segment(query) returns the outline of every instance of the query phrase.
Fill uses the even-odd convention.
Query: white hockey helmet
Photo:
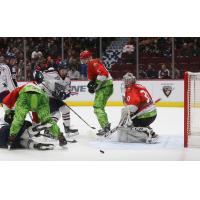
[[[127,87],[131,85],[136,83],[136,77],[131,73],[130,72],[126,73],[123,77],[123,82],[125,87]]]

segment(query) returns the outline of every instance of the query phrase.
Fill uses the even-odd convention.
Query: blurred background
[[[189,71],[196,72],[200,71],[200,37],[29,37],[25,38],[19,37],[0,37],[0,63],[6,63],[6,54],[13,53],[16,57],[16,62],[14,66],[17,74],[17,81],[30,81],[33,79],[32,74],[35,68],[39,68],[43,70],[54,67],[61,61],[66,61],[69,67],[68,74],[72,80],[87,80],[87,66],[80,63],[79,55],[81,51],[86,49],[92,52],[94,58],[101,58],[107,68],[110,72],[114,80],[120,80],[125,72],[132,72],[139,79],[183,79],[184,71]]]

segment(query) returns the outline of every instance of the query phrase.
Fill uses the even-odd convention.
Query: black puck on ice
[[[99,151],[102,153],[104,153],[104,151],[102,150]]]

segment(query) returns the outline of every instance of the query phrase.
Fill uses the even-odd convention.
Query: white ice
[[[63,149],[48,151],[24,150],[13,150],[9,151],[6,149],[0,149],[0,160],[39,160],[43,161],[52,160],[60,160],[65,161],[69,160],[78,161],[83,160],[87,161],[91,160],[99,161],[120,160],[153,160],[169,161],[184,160],[200,160],[200,148],[195,148],[193,149],[189,148],[185,149],[183,146],[183,108],[158,108],[158,116],[156,120],[151,126],[160,137],[159,143],[155,144],[127,143],[120,143],[115,140],[115,134],[110,140],[98,140],[95,134],[99,127],[92,107],[71,107],[92,126],[96,127],[96,130],[92,130],[86,125],[75,115],[71,111],[71,123],[72,127],[80,129],[79,130],[80,135],[74,138],[79,142],[71,144],[68,144],[68,149]],[[107,107],[106,110],[113,129],[117,125],[120,117],[121,107]],[[62,121],[59,121],[59,127],[63,130]],[[1,108],[0,114],[2,117],[3,113]],[[100,149],[105,152],[101,154]]]

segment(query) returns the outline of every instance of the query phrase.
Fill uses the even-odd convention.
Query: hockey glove
[[[89,82],[87,86],[88,88],[89,93],[93,94],[94,92],[95,94],[95,89],[96,89],[98,85],[95,80],[93,80]]]
[[[8,141],[7,145],[9,150],[12,149],[16,140],[16,135],[11,135],[8,137]]]
[[[65,99],[70,97],[70,93],[66,93],[61,91],[56,91],[51,94],[56,98],[60,100],[65,100]]]
[[[15,113],[15,111],[13,110],[6,110],[5,113],[4,117],[4,121],[8,123],[9,124],[11,124],[13,120]]]

